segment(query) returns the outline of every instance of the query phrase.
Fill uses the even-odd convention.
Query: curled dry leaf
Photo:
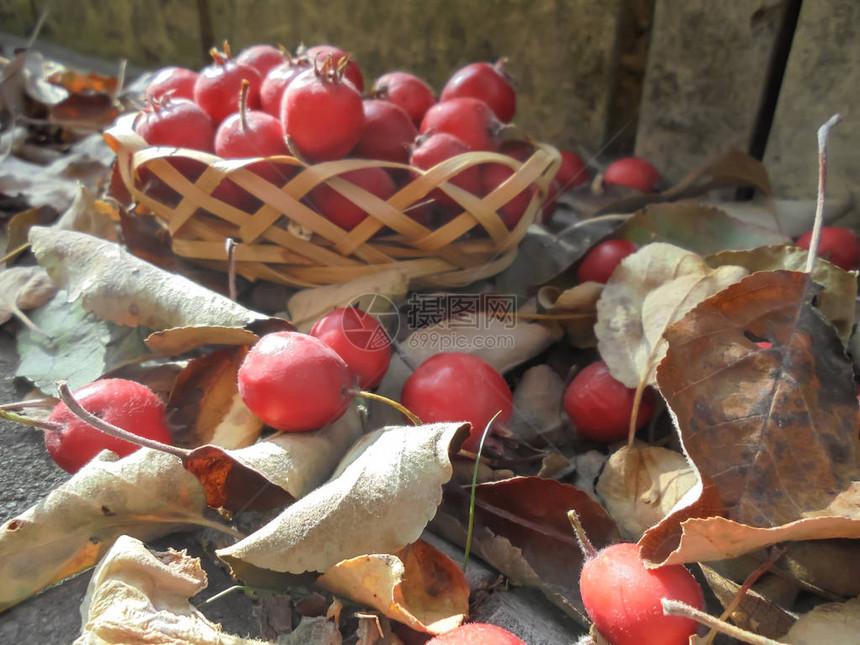
[[[18,516],[7,521],[0,529],[0,576],[5,581],[0,590],[0,610],[10,607],[48,586],[94,565],[120,535],[126,534],[147,540],[195,525],[219,526],[204,518],[205,498],[203,489],[193,475],[185,471],[177,457],[145,449],[141,449],[120,460],[112,453],[104,452],[37,504]]]
[[[651,446],[637,440],[632,446],[624,446],[610,456],[599,477],[596,489],[608,512],[617,523],[622,534],[628,540],[637,541],[647,529],[660,522],[696,483],[696,473],[682,454],[659,446]]]
[[[395,553],[418,538],[442,499],[442,485],[453,475],[449,451],[456,450],[467,435],[467,426],[455,423],[440,423],[413,427],[388,427],[365,436],[345,458],[331,479],[290,506],[276,518],[252,535],[216,553],[237,573],[246,565],[280,572],[301,573],[308,571],[322,572],[341,561],[366,554]]]
[[[228,451],[214,445],[206,445],[193,450],[186,462],[186,468],[196,475],[206,490],[208,506],[236,512],[244,510],[266,510],[283,506],[305,495],[326,481],[344,455],[364,431],[360,415],[354,403],[338,420],[314,432],[290,433],[277,433],[248,447]]]
[[[284,329],[288,324],[252,311],[181,276],[167,272],[134,256],[117,244],[78,232],[55,230],[43,227],[33,227],[30,232],[30,240],[38,262],[45,267],[52,279],[69,292],[69,300],[81,300],[85,310],[92,312],[100,318],[124,325],[160,330],[182,327],[225,327],[256,331],[268,323]]]
[[[249,645],[262,642],[224,633],[218,624],[211,622],[189,602],[189,598],[206,588],[208,581],[198,559],[176,551],[150,552],[140,540],[124,535],[119,537],[95,569],[81,606],[83,626],[81,635],[74,641],[74,645],[142,645],[150,643],[172,643],[176,645],[207,645],[214,643],[225,645]]]
[[[596,282],[586,282],[575,286],[562,292],[558,287],[550,286],[545,286],[540,289],[537,296],[538,305],[547,313],[559,315],[558,321],[564,329],[571,344],[576,347],[583,348],[595,347],[597,340],[594,333],[594,325],[597,319],[596,305],[602,293],[604,285]]]
[[[710,204],[690,200],[673,203],[651,204],[638,211],[619,228],[617,234],[639,245],[655,242],[663,242],[673,244],[703,255],[714,253],[727,249],[749,249],[760,246],[790,243],[790,239],[779,230],[777,221],[772,211],[766,211],[770,216],[769,221],[738,220],[718,204]]]
[[[0,325],[8,321],[13,315],[19,318],[25,324],[35,330],[35,326],[23,312],[27,310],[41,306],[50,300],[58,289],[45,270],[37,266],[17,266],[0,269]]]
[[[834,329],[810,303],[820,288],[800,272],[758,272],[705,301],[666,331],[669,349],[658,370],[658,383],[676,422],[684,449],[701,479],[718,498],[724,517],[707,517],[691,508],[703,498],[693,499],[693,506],[679,507],[659,525],[647,531],[640,542],[644,557],[655,563],[717,560],[745,553],[779,541],[860,536],[859,484],[853,482],[860,478],[857,401],[851,366]],[[758,348],[756,338],[772,342],[770,349]]]
[[[316,582],[328,590],[380,611],[389,618],[402,623],[417,631],[434,634],[444,633],[458,626],[468,615],[470,589],[464,573],[448,556],[424,541],[419,540],[395,554],[365,555],[338,563],[323,574]]]
[[[409,278],[403,271],[394,269],[382,271],[358,278],[346,284],[325,286],[301,290],[290,298],[288,305],[291,321],[299,331],[308,332],[317,320],[333,309],[357,304],[363,310],[382,317],[385,321],[385,314],[395,315],[394,310],[388,310],[391,302],[398,303],[405,299],[408,290]]]
[[[537,587],[551,600],[579,621],[585,621],[578,583],[583,557],[567,516],[568,510],[576,510],[585,529],[595,546],[601,548],[621,539],[612,519],[601,506],[584,492],[572,486],[554,480],[535,477],[514,477],[503,481],[480,484],[475,489],[475,529],[471,546],[474,553],[518,584]],[[431,528],[453,542],[464,546],[468,522],[470,487],[452,483],[446,487],[445,501]]]
[[[850,645],[857,642],[857,637],[860,632],[860,598],[855,598],[843,603],[829,603],[818,606],[799,618],[789,631],[781,640],[789,645],[818,645],[825,643],[832,645]]]
[[[855,320],[855,298],[858,286],[857,273],[846,271],[827,261],[819,258],[813,271],[813,279],[824,288],[816,297],[815,306],[834,324],[843,343],[847,343],[852,333]],[[751,273],[777,270],[804,271],[808,254],[807,250],[785,245],[763,247],[745,251],[725,251],[705,258],[711,266],[735,265],[744,267]]]
[[[174,445],[190,448],[210,444],[229,449],[241,448],[253,444],[259,436],[263,427],[263,422],[247,408],[238,393],[237,371],[248,351],[245,346],[225,348],[189,361],[187,365],[178,375],[167,403],[172,427],[180,429],[173,434]]]
[[[642,381],[654,385],[656,367],[666,353],[666,344],[662,334],[667,326],[680,319],[701,301],[743,278],[747,273],[746,269],[734,266],[725,266],[711,269],[699,255],[670,244],[652,243],[623,259],[605,287],[597,304],[598,319],[595,328],[600,354],[609,367],[612,376],[631,388],[636,388]]]

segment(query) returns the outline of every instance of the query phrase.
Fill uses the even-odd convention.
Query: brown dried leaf
[[[328,590],[380,611],[389,618],[402,623],[417,631],[433,634],[443,633],[459,626],[468,614],[470,588],[464,573],[448,556],[424,541],[419,540],[395,554],[366,555],[340,562],[326,571],[316,582]]]
[[[253,444],[259,436],[263,427],[262,421],[247,408],[238,393],[237,371],[248,351],[246,347],[239,346],[221,349],[201,357],[192,359],[177,377],[167,405],[172,426],[180,428],[179,433],[174,433],[174,445],[190,448],[211,444],[227,449],[241,448]]]
[[[625,446],[613,453],[605,465],[598,480],[596,490],[610,515],[616,522],[625,539],[637,541],[645,531],[662,520],[696,483],[696,472],[682,454],[659,446],[651,446],[636,440],[633,446]]]
[[[834,324],[841,339],[846,344],[851,335],[855,319],[855,305],[854,300],[858,286],[857,273],[849,272],[820,258],[816,263],[813,273],[813,279],[824,288],[816,299],[816,307]],[[712,266],[733,265],[745,267],[750,273],[783,269],[791,271],[804,271],[808,250],[782,245],[762,247],[746,251],[726,251],[707,257],[706,261]]]
[[[543,310],[550,314],[558,314],[562,316],[558,321],[564,329],[571,344],[576,347],[583,348],[594,347],[597,343],[594,331],[594,325],[597,319],[596,306],[605,285],[593,282],[587,282],[575,286],[562,292],[558,287],[550,286],[545,286],[540,289],[537,296],[538,303]]]
[[[782,640],[789,645],[820,645],[824,643],[831,645],[852,645],[856,643],[860,627],[860,598],[855,598],[844,603],[831,603],[820,605],[799,618]]]
[[[773,639],[779,639],[788,632],[796,619],[778,605],[774,603],[754,590],[749,590],[744,595],[739,605],[731,614],[731,620],[735,625],[752,632]],[[705,579],[724,609],[732,602],[741,588],[739,584],[721,575],[713,569],[703,564],[699,564]]]
[[[592,542],[599,548],[621,540],[614,522],[600,505],[578,488],[554,480],[535,477],[515,477],[506,480],[478,485],[475,490],[475,529],[472,545],[473,552],[518,584],[535,586],[576,619],[583,620],[584,615],[578,584],[583,557],[567,516],[568,511],[575,509]],[[452,483],[446,487],[445,502],[432,527],[454,543],[464,545],[469,513],[470,487]]]
[[[314,432],[290,433],[278,433],[247,447],[229,451],[214,445],[206,445],[193,450],[186,462],[186,468],[196,475],[205,488],[208,506],[234,511],[245,510],[266,510],[283,506],[306,495],[327,480],[344,455],[362,434],[363,426],[356,406],[352,405],[342,416],[332,423]]]
[[[235,571],[247,565],[279,572],[302,573],[306,571],[324,571],[341,561],[366,554],[394,553],[416,540],[435,513],[442,496],[442,484],[450,479],[452,472],[449,451],[457,448],[467,435],[467,426],[455,423],[440,423],[411,427],[388,427],[365,436],[344,459],[331,479],[290,506],[276,518],[252,535],[216,553]]]
[[[612,375],[628,387],[635,388],[643,381],[654,385],[656,367],[665,354],[666,346],[663,333],[667,326],[680,319],[701,301],[745,276],[748,272],[741,267],[725,266],[712,270],[699,255],[669,244],[653,242],[623,260],[607,283],[597,304],[598,319],[595,328],[600,355],[609,367]]]
[[[680,507],[639,541],[645,557],[654,562],[683,562],[729,558],[785,539],[807,539],[860,536],[857,505],[858,480],[858,408],[851,367],[833,328],[810,303],[819,288],[800,272],[759,272],[711,297],[665,332],[670,348],[657,373],[661,391],[675,417],[684,449],[701,477],[716,495],[725,518],[689,519],[705,517],[701,511]],[[774,345],[767,350],[757,347],[755,339],[765,339]]]
[[[81,635],[74,641],[74,645],[139,645],[168,642],[177,645],[207,645],[214,643],[225,645],[262,645],[263,641],[247,639],[224,633],[218,624],[211,622],[189,602],[189,598],[206,588],[208,581],[198,559],[187,556],[184,551],[150,552],[141,541],[126,535],[119,537],[95,569],[81,606],[83,625]]]
[[[203,515],[205,504],[204,491],[194,476],[187,472],[176,457],[145,449],[141,449],[120,460],[112,453],[104,452],[37,504],[18,516],[7,521],[0,529],[0,576],[5,582],[0,588],[0,610],[8,608],[44,588],[94,565],[120,535],[125,534],[147,540],[193,525],[213,525]]]

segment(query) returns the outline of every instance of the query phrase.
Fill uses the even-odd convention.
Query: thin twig
[[[812,273],[816,263],[821,233],[823,219],[824,201],[826,185],[826,151],[830,130],[841,121],[841,115],[836,114],[818,129],[819,179],[815,217],[806,265],[805,272]]]
[[[72,394],[66,382],[58,380],[57,385],[59,397],[74,415],[96,429],[109,435],[129,442],[139,446],[167,453],[178,457],[184,461],[190,457],[191,451],[136,435],[99,418],[82,407]]]
[[[476,497],[476,490],[478,474],[480,463],[480,458],[483,448],[485,440],[489,433],[493,423],[502,412],[500,409],[489,421],[483,430],[476,457],[472,480],[470,495],[470,502],[467,533],[465,546],[464,561],[461,569],[465,572],[467,568],[469,559],[474,528],[474,524]]]
[[[677,600],[663,598],[661,601],[664,614],[686,617],[738,640],[753,645],[788,645],[782,642],[774,640],[737,627]]]
[[[225,246],[227,255],[228,273],[228,295],[231,300],[236,301],[237,297],[236,275],[235,256],[234,250],[236,244],[233,238],[227,237],[225,240]]]
[[[586,559],[591,559],[597,555],[597,550],[590,541],[585,530],[580,521],[578,514],[575,510],[569,510],[567,516],[573,528],[581,550]]]

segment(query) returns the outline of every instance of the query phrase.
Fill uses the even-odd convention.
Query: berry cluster
[[[293,155],[311,164],[353,157],[411,166],[417,172],[374,165],[342,174],[342,178],[385,200],[422,172],[446,160],[470,151],[498,152],[523,162],[534,152],[534,145],[523,140],[503,141],[501,134],[516,112],[516,92],[502,60],[494,64],[479,62],[468,64],[451,76],[437,97],[426,81],[406,71],[394,71],[378,77],[367,94],[360,66],[346,52],[329,44],[300,49],[293,54],[266,44],[247,48],[234,59],[226,45],[223,52],[212,49],[213,63],[199,71],[169,66],[155,75],[146,92],[146,105],[135,120],[134,129],[149,145],[189,148],[232,159]],[[315,210],[348,232],[362,222],[369,214],[327,184],[321,184],[304,198]],[[467,167],[447,179],[449,183],[481,198],[489,194],[515,174],[510,166],[500,163],[484,163]],[[462,210],[456,200],[438,188],[404,211],[426,226],[440,225]],[[543,215],[548,218],[559,192],[589,181],[585,162],[573,152],[563,151],[561,165],[552,184]],[[217,198],[246,212],[254,212],[263,204],[227,178],[213,192]],[[533,184],[499,208],[499,215],[510,230],[519,222],[537,189]],[[282,186],[296,174],[298,166],[261,160],[249,168],[274,185]],[[151,195],[168,204],[178,203],[180,195],[149,172],[140,179]],[[186,158],[170,161],[190,182],[199,178],[206,166]]]

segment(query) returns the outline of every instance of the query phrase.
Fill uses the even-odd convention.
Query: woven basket
[[[168,228],[175,254],[220,269],[226,269],[226,238],[233,238],[237,273],[251,280],[260,279],[302,287],[339,284],[382,270],[397,269],[405,273],[414,287],[445,287],[462,286],[499,273],[511,264],[528,226],[539,217],[561,157],[556,149],[544,143],[535,144],[535,152],[523,164],[500,153],[472,152],[454,157],[425,172],[402,164],[360,159],[344,159],[311,165],[289,156],[248,159],[226,159],[196,150],[149,146],[133,130],[134,113],[121,117],[104,135],[117,156],[119,173],[132,198],[154,214]],[[304,196],[324,181],[371,215],[348,233],[303,202]],[[385,201],[337,176],[347,171],[370,166],[411,171],[416,178]],[[470,166],[489,162],[501,163],[515,170],[514,174],[489,195],[481,198],[445,181]],[[403,212],[421,202],[438,187],[463,207],[461,213],[433,231]],[[227,177],[263,202],[257,211],[250,214],[213,196],[214,189]],[[495,211],[532,184],[537,187],[523,216],[510,232]],[[302,170],[282,186],[274,185],[246,168],[262,160],[274,164],[298,167]],[[178,204],[161,202],[154,190],[143,191],[140,178],[144,168],[179,194]],[[205,171],[192,183],[171,164],[184,158],[205,165]]]

